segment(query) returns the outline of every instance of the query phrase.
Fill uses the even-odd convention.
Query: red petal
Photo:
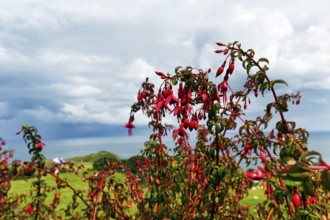
[[[155,110],[157,111],[162,107],[164,102],[162,101],[160,101],[157,105]]]

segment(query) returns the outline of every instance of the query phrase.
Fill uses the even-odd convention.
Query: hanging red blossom
[[[128,135],[131,136],[133,135],[133,128],[135,128],[135,127],[132,120],[129,120],[128,123],[126,123],[124,127],[127,128],[128,128]]]

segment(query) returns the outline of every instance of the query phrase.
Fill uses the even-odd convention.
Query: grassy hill
[[[122,159],[117,155],[110,152],[106,151],[103,150],[96,153],[89,154],[84,156],[74,157],[67,159],[68,161],[77,162],[93,162],[100,159],[101,158],[109,158],[115,160],[113,161],[118,161]]]

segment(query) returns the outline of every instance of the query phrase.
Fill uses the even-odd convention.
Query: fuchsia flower
[[[264,178],[264,174],[261,172],[256,171],[252,171],[250,172],[246,172],[245,175],[249,178],[253,180],[260,180]]]
[[[188,138],[188,136],[184,128],[183,122],[180,127],[176,130],[173,132],[173,136],[175,139],[178,135],[185,138]]]
[[[41,151],[43,149],[43,145],[44,147],[45,145],[43,142],[39,141],[37,141],[36,146],[37,149]]]
[[[274,189],[270,186],[268,187],[267,188],[264,193],[266,195],[270,195],[274,193]]]
[[[251,152],[252,144],[249,142],[247,140],[244,146],[244,156],[243,157],[247,156],[246,155],[246,154],[251,155]]]
[[[260,152],[260,157],[262,161],[266,166],[267,164],[267,159],[265,154],[261,151]]]
[[[302,202],[300,196],[297,191],[296,189],[295,189],[292,194],[291,196],[292,202],[296,210],[298,209]]]
[[[225,76],[225,79],[218,85],[218,89],[222,95],[223,97],[223,103],[226,104],[228,99],[227,98],[227,91],[229,87],[228,80],[227,81]]]
[[[306,203],[308,204],[306,205],[317,204],[318,203],[318,199],[315,195],[314,197],[309,198]]]
[[[229,74],[232,74],[234,70],[235,66],[234,64],[234,60],[232,60],[229,66],[228,70]]]
[[[132,120],[128,120],[130,121],[124,125],[126,126],[123,127],[128,128],[128,135],[131,136],[133,135],[133,128],[135,128],[134,124],[133,126],[133,121]]]

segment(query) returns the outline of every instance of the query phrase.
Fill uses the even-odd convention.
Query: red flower
[[[316,196],[309,198],[307,201],[307,205],[316,204],[318,203],[318,198]]]
[[[273,194],[274,190],[270,185],[268,188],[267,186],[267,188],[264,193],[264,194],[269,195]]]
[[[234,70],[235,66],[234,64],[234,60],[232,60],[229,66],[228,70],[229,74],[232,74]]]
[[[45,145],[43,142],[39,141],[37,141],[36,145],[35,145],[37,149],[41,151],[43,149],[43,145],[44,147]]]
[[[265,173],[266,172],[264,168],[258,165],[257,168],[263,173]]]
[[[190,131],[195,130],[199,129],[198,128],[198,119],[197,121],[196,117],[197,116],[193,117],[189,124],[189,129]]]
[[[266,166],[267,164],[267,159],[265,154],[261,151],[260,152],[260,157],[262,161]]]
[[[223,102],[225,106],[227,102],[227,91],[229,86],[228,82],[228,78],[227,81],[225,78],[218,86],[218,90],[219,90],[223,97]]]
[[[250,142],[246,141],[244,148],[244,153],[243,157],[247,156],[246,155],[246,154],[251,155],[251,151],[252,145]]]
[[[140,159],[139,157],[136,157],[136,166],[139,167],[140,167],[141,164]]]
[[[25,207],[25,210],[30,214],[32,214],[34,210],[33,206],[30,204],[29,205]]]
[[[260,180],[264,178],[264,174],[261,172],[256,171],[252,171],[250,172],[246,172],[245,175],[249,178],[253,180]]]
[[[130,121],[124,125],[126,126],[123,127],[128,128],[128,135],[131,136],[133,135],[133,128],[135,128],[134,124],[133,126],[133,121],[132,120],[128,120]]]
[[[301,204],[301,199],[299,195],[295,190],[294,193],[292,195],[292,202],[296,210],[297,209],[298,209]]]
[[[57,176],[56,175],[55,181],[57,184],[60,180],[61,179]]]
[[[184,128],[183,122],[180,127],[176,130],[173,132],[173,136],[175,139],[178,135],[185,138],[188,138],[188,136]]]

